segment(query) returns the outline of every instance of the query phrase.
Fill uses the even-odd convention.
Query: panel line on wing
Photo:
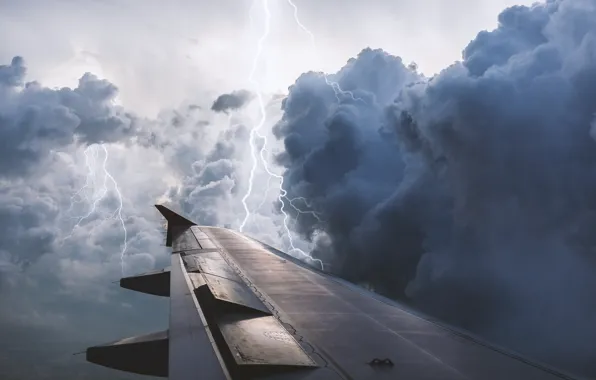
[[[226,246],[224,248],[218,238],[214,238],[216,244],[221,248],[220,253],[224,260],[229,264],[252,291],[271,311],[276,320],[278,320],[296,341],[303,352],[307,355],[315,355],[320,358],[324,364],[323,367],[328,367],[329,364],[322,354],[320,354],[314,346],[305,339],[289,321],[288,317],[282,318],[279,310],[276,306],[254,283],[244,272],[235,261],[227,252]],[[311,353],[307,353],[303,346],[309,347]],[[254,242],[247,241],[248,246],[253,246]],[[211,230],[210,228],[206,234],[210,235]]]

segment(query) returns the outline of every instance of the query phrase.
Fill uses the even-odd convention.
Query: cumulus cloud
[[[226,113],[230,111],[237,110],[241,108],[249,102],[253,98],[253,94],[246,90],[238,90],[231,93],[220,95],[214,102],[211,107],[211,110],[218,112],[222,112]]]
[[[527,7],[515,6],[501,13],[497,30],[481,32],[464,50],[462,59],[431,79],[422,78],[396,58],[381,51],[366,49],[333,77],[342,89],[353,92],[336,95],[315,72],[298,78],[283,106],[284,116],[275,129],[287,149],[277,159],[286,169],[284,176],[291,197],[304,197],[321,219],[300,216],[295,229],[309,240],[323,231],[325,238],[314,253],[333,262],[334,270],[354,280],[370,284],[379,291],[407,301],[440,318],[472,330],[506,346],[585,375],[595,374],[596,368],[588,366],[596,335],[591,316],[596,312],[596,304],[589,290],[596,286],[594,256],[596,220],[596,142],[590,137],[596,108],[596,4],[579,0],[553,0]]]
[[[37,355],[47,377],[57,376],[60,371],[47,362],[52,360],[67,363],[63,358],[89,345],[100,343],[107,337],[116,338],[161,328],[167,320],[167,306],[156,300],[146,300],[120,291],[110,283],[120,277],[123,231],[118,220],[111,218],[119,203],[114,187],[104,174],[104,152],[97,144],[103,144],[110,156],[105,165],[120,185],[124,200],[124,221],[128,232],[127,247],[124,257],[126,274],[138,273],[165,265],[167,257],[162,243],[158,213],[150,209],[155,200],[168,186],[160,177],[165,171],[149,132],[161,137],[160,128],[166,121],[148,121],[132,115],[113,103],[118,91],[113,84],[89,74],[84,74],[75,88],[52,89],[35,82],[26,82],[24,60],[17,56],[10,64],[0,66],[0,189],[0,303],[11,306],[0,309],[0,334],[5,336],[19,330],[22,354],[14,356],[2,366],[8,374],[14,373],[16,377],[31,376],[31,357]],[[134,304],[136,311],[156,309],[140,325],[125,321],[134,315],[119,305],[124,301]],[[39,339],[49,339],[56,349],[49,353],[38,352]],[[34,329],[39,338],[30,340],[22,331]],[[10,340],[0,345],[5,353],[14,348]]]
[[[27,268],[45,254],[68,251],[68,245],[64,247],[60,245],[78,231],[68,232],[79,221],[80,227],[89,227],[105,216],[101,211],[116,209],[118,201],[97,154],[105,154],[93,144],[129,143],[133,140],[148,141],[147,134],[140,130],[143,120],[127,112],[113,103],[118,89],[106,80],[101,80],[89,73],[83,75],[76,88],[50,89],[36,82],[24,82],[26,71],[23,58],[15,57],[9,65],[0,65],[0,145],[2,149],[0,164],[0,221],[3,225],[0,248],[7,268]],[[115,243],[117,253],[122,238],[105,236],[106,244]],[[90,243],[93,236],[87,233],[82,240],[72,239],[77,245],[83,241]],[[90,197],[104,198],[92,205],[82,201]],[[83,208],[97,206],[97,213],[91,213]],[[75,157],[85,148],[85,157]],[[155,125],[145,122],[147,131]],[[77,186],[83,187],[84,192],[77,192]],[[90,248],[82,244],[81,252]],[[101,161],[109,162],[105,155]],[[133,229],[135,221],[129,220]],[[111,148],[105,148],[106,155]],[[88,169],[84,164],[93,166]]]
[[[239,183],[239,176],[243,166],[241,159],[244,152],[243,146],[248,138],[248,129],[242,124],[233,124],[219,134],[216,142],[210,149],[206,151],[204,156],[191,164],[191,170],[187,172],[179,186],[172,187],[169,191],[168,198],[178,200],[179,207],[188,215],[199,224],[219,226],[230,222],[229,217],[230,208],[233,208],[232,202],[238,197]]]
[[[86,144],[116,142],[139,133],[131,116],[113,104],[118,89],[106,80],[101,80],[89,73],[80,78],[77,88],[50,89],[36,82],[24,83],[26,69],[22,58],[16,56],[10,65],[0,65],[0,146],[2,153],[0,164],[0,176],[15,176],[27,171],[54,150],[58,150],[67,146],[76,140]]]
[[[334,238],[335,251],[344,255],[353,249],[348,238],[355,227],[359,225],[367,212],[392,194],[402,178],[405,167],[397,146],[397,139],[388,132],[382,132],[385,106],[390,103],[405,85],[421,79],[416,73],[405,67],[399,58],[390,56],[380,50],[365,49],[336,75],[326,81],[322,75],[313,72],[302,75],[291,88],[288,96],[283,105],[284,115],[274,129],[276,136],[284,139],[285,151],[277,156],[277,161],[286,167],[285,182],[290,199],[302,197],[309,201],[302,208],[312,208],[321,215],[321,221],[311,214],[300,215],[296,227],[305,236],[310,238],[322,229]],[[330,80],[337,81],[344,93],[338,93],[326,83]],[[346,259],[345,266],[359,266],[353,258]],[[320,253],[325,255],[326,249],[320,249]],[[341,271],[346,274],[347,267]]]
[[[231,200],[236,193],[237,169],[241,160],[237,152],[240,139],[247,139],[246,127],[240,125],[226,126],[222,129],[207,128],[216,121],[206,106],[191,103],[161,113],[154,119],[140,117],[115,104],[116,86],[89,73],[83,75],[75,88],[50,89],[37,82],[24,83],[26,71],[23,58],[15,57],[10,65],[0,65],[0,135],[3,158],[0,162],[0,220],[5,226],[0,234],[0,284],[11,285],[14,272],[26,270],[48,254],[64,287],[85,292],[102,280],[118,278],[121,252],[124,242],[122,229],[112,217],[120,201],[111,180],[105,175],[104,166],[115,177],[124,201],[124,221],[127,231],[127,250],[124,257],[126,274],[139,273],[160,265],[161,241],[159,218],[152,205],[164,197],[186,206],[184,210],[205,223],[216,223],[222,217],[216,206]],[[89,275],[77,276],[88,270]]]

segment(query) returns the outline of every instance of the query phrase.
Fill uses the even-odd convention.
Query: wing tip
[[[168,224],[175,225],[197,225],[195,223],[185,217],[174,211],[162,204],[156,204],[154,205],[161,214],[167,220]]]

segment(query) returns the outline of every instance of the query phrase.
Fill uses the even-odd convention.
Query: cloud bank
[[[314,254],[332,263],[333,270],[355,281],[370,284],[378,291],[409,302],[433,315],[539,359],[586,374],[596,373],[586,354],[594,350],[596,302],[590,289],[596,286],[595,237],[596,223],[596,143],[593,138],[596,101],[596,3],[579,0],[555,0],[529,7],[515,6],[500,13],[498,29],[482,32],[463,50],[463,58],[432,78],[424,78],[392,56],[380,50],[366,49],[331,78],[346,92],[335,94],[318,73],[303,74],[291,88],[283,106],[284,115],[274,130],[286,147],[276,160],[285,167],[284,178],[290,198],[302,197],[319,218],[301,214],[294,227],[304,238],[319,242]]]

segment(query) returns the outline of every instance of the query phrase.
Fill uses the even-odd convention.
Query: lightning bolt
[[[263,49],[264,43],[270,32],[271,13],[270,13],[268,0],[261,0],[262,5],[265,17],[265,29],[263,35],[258,39],[257,49],[249,77],[249,81],[254,87],[257,98],[261,116],[258,124],[251,129],[249,137],[249,141],[252,161],[253,164],[250,172],[248,189],[242,199],[242,203],[245,210],[245,217],[239,228],[240,232],[243,231],[251,215],[247,202],[252,192],[255,173],[258,166],[259,157],[264,169],[269,176],[279,180],[279,194],[278,199],[281,204],[281,211],[283,215],[283,225],[289,241],[290,248],[289,252],[296,252],[308,259],[319,264],[324,271],[324,263],[320,260],[313,257],[295,246],[293,236],[288,226],[288,222],[289,216],[285,209],[287,205],[283,198],[287,198],[287,192],[283,186],[284,178],[270,170],[268,162],[265,156],[267,141],[266,136],[260,134],[260,130],[265,124],[267,117],[267,113],[259,82],[254,78]],[[257,137],[264,142],[258,152],[254,142]],[[252,25],[252,16],[249,14]]]
[[[85,194],[85,190],[90,187],[95,188],[95,172],[93,169],[93,165],[90,161],[90,156],[91,146],[88,146],[84,151],[86,168],[88,168],[88,176],[87,174],[85,185],[78,190],[71,198],[71,203],[70,207],[67,212],[70,212],[75,204],[85,201],[89,202],[89,198]],[[92,150],[92,158],[95,160],[97,156],[96,150]],[[79,201],[75,200],[76,198],[80,199]]]
[[[266,110],[264,106],[263,97],[260,90],[260,85],[254,78],[258,66],[258,62],[262,52],[264,42],[270,31],[270,23],[271,15],[269,9],[267,0],[262,0],[263,7],[265,14],[265,30],[263,34],[259,39],[257,45],[257,51],[253,60],[252,68],[249,77],[249,81],[255,88],[258,102],[261,113],[261,117],[258,124],[250,129],[249,140],[252,162],[252,166],[250,171],[248,188],[246,193],[242,199],[242,203],[245,210],[245,217],[239,228],[240,232],[242,232],[251,215],[247,202],[252,192],[255,173],[258,165],[257,150],[254,144],[255,136],[260,136],[259,132],[266,120]],[[253,23],[252,14],[249,12],[251,24]],[[255,3],[250,8],[254,7]]]
[[[307,214],[311,215],[316,218],[318,222],[323,223],[323,221],[320,217],[316,212],[312,210],[313,208],[306,198],[302,197],[296,197],[291,199],[286,196],[284,197],[288,202],[291,207],[299,214],[296,219],[297,221],[301,214]],[[271,176],[269,176],[267,180],[266,190],[263,198],[259,205],[256,209],[255,212],[259,210],[263,207],[267,200],[270,189]],[[304,210],[297,207],[294,203],[296,201],[302,201],[306,207],[311,210]],[[273,153],[269,152],[264,146],[263,151],[266,153],[271,155]]]
[[[98,145],[104,152],[101,169],[103,172],[103,180],[100,190],[96,189],[97,185],[96,181],[97,171],[95,168],[98,155],[98,149],[94,149],[96,145],[90,145],[84,150],[85,158],[85,163],[88,171],[85,183],[71,198],[71,205],[68,211],[70,212],[75,204],[85,201],[89,204],[89,209],[87,213],[81,216],[74,217],[77,221],[69,234],[62,240],[62,244],[73,235],[74,231],[80,226],[82,222],[89,218],[96,212],[98,204],[103,201],[108,193],[108,182],[112,182],[113,190],[117,197],[119,204],[112,214],[109,219],[118,219],[123,229],[123,238],[122,249],[120,254],[122,275],[124,276],[124,255],[127,249],[127,229],[122,215],[123,203],[123,199],[116,180],[107,169],[107,162],[109,158],[107,147],[103,144]],[[91,189],[91,197],[86,195],[87,189]]]
[[[85,162],[88,170],[85,185],[78,190],[71,198],[71,204],[69,211],[73,208],[74,204],[85,201],[90,204],[89,211],[85,215],[74,217],[77,221],[73,227],[70,234],[63,239],[63,243],[67,239],[71,237],[75,229],[79,227],[82,222],[93,215],[99,202],[104,198],[107,192],[107,176],[104,176],[103,186],[98,191],[96,188],[96,171],[94,168],[97,157],[97,150],[93,149],[93,146],[89,146],[84,150],[85,158]],[[91,198],[85,194],[85,190],[91,187]],[[81,202],[74,201],[77,197],[81,199]],[[90,154],[91,153],[93,160],[91,163]]]
[[[119,205],[112,215],[112,218],[118,218],[122,227],[123,231],[123,238],[122,249],[120,254],[122,275],[124,276],[125,272],[124,265],[125,267],[124,259],[124,255],[126,251],[127,247],[127,230],[122,215],[123,203],[123,199],[121,194],[117,183],[113,177],[106,168],[106,164],[108,159],[108,151],[105,145],[101,144],[105,154],[105,158],[103,164],[103,169],[106,176],[110,179],[113,184],[114,188],[114,192],[116,193],[119,203]]]
[[[350,97],[353,101],[359,101],[365,104],[367,103],[362,99],[354,96],[354,95],[351,91],[343,90],[341,89],[340,85],[336,82],[329,80],[328,75],[321,71],[321,73],[327,85],[332,88],[338,103],[341,103],[340,95],[344,96],[346,95]],[[303,31],[309,35],[313,49],[316,50],[316,43],[314,34],[310,30],[303,25],[298,16],[298,8],[292,0],[287,0],[287,2],[293,9],[293,13],[294,19],[296,23]]]
[[[312,215],[317,221],[322,223],[323,221],[322,220],[316,212],[312,210],[312,207],[304,197],[296,197],[292,199],[288,199],[289,204],[290,204],[299,215],[302,214]],[[305,211],[295,206],[292,202],[299,201],[299,200],[303,202],[307,208],[311,209],[311,210]]]

